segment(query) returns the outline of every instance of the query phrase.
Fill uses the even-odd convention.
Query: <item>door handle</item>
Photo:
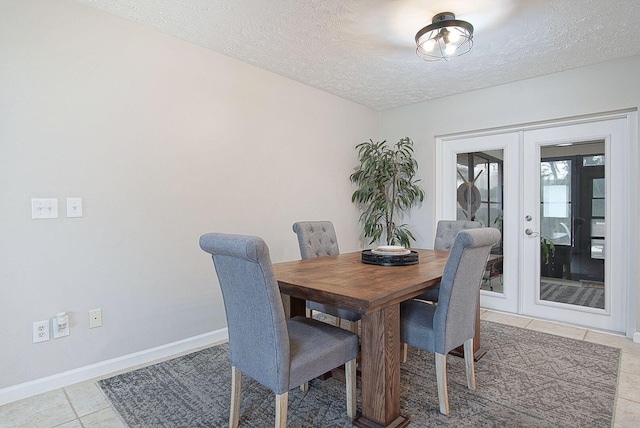
[[[532,229],[528,228],[525,230],[525,234],[528,236],[539,236],[539,234],[538,232],[534,232]]]

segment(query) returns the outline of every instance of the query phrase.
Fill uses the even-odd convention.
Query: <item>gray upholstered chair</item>
[[[462,230],[473,229],[482,227],[481,222],[461,220],[440,220],[437,224],[436,236],[434,242],[434,250],[441,250],[450,251],[454,244],[457,234]],[[437,305],[439,293],[439,285],[415,297],[417,299],[432,302]],[[406,363],[408,350],[406,342],[403,344],[401,361]]]
[[[304,317],[286,319],[283,305],[266,243],[258,237],[210,233],[200,237],[200,248],[211,254],[222,292],[228,325],[230,359],[232,368],[232,392],[229,427],[237,427],[240,413],[241,373],[246,374],[276,393],[276,427],[286,427],[288,391],[343,364],[346,366],[347,413],[350,418],[355,417],[356,405],[356,358],[358,354],[358,336],[351,332]]]
[[[435,360],[440,412],[447,415],[449,411],[446,375],[446,355],[455,348],[463,344],[468,388],[476,390],[473,351],[473,339],[475,331],[477,303],[480,284],[491,248],[500,238],[500,231],[494,228],[481,228],[460,231],[457,236],[448,258],[440,285],[439,303],[435,305],[419,300],[411,300],[401,303],[401,340],[411,346],[435,353]]]
[[[340,254],[335,229],[331,221],[306,221],[304,222],[297,222],[293,224],[293,230],[297,236],[302,260],[307,259]],[[308,313],[313,310],[332,315],[336,318],[337,327],[341,325],[340,320],[346,320],[350,321],[351,331],[357,332],[357,322],[362,317],[357,312],[341,309],[316,302],[311,301],[307,301],[306,305]]]
[[[440,220],[437,224],[436,236],[434,242],[434,250],[443,250],[450,251],[454,244],[456,235],[462,230],[474,229],[482,227],[481,222],[461,220]],[[416,297],[417,299],[430,301],[433,302],[438,302],[439,287],[435,287]]]

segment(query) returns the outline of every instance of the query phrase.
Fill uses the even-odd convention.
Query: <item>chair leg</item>
[[[469,390],[476,390],[475,370],[474,365],[473,339],[474,338],[470,338],[464,342],[464,354],[466,370],[467,382]]]
[[[346,385],[347,407],[347,416],[352,419],[355,418],[356,414],[356,358],[345,363],[345,381]]]
[[[241,399],[241,381],[242,373],[234,366],[232,366],[231,393],[231,402],[230,409],[229,428],[237,428],[239,423],[240,407]]]
[[[401,354],[401,361],[402,363],[406,363],[408,358],[408,347],[407,343],[403,343],[402,345]]]
[[[303,392],[307,392],[309,387],[309,383],[308,382],[304,382],[300,387],[300,390]]]
[[[336,322],[335,326],[339,328],[341,327],[341,318],[337,317],[335,317],[336,321]]]
[[[314,316],[312,316],[313,314],[311,309],[310,308],[306,308],[305,310],[305,314],[307,318],[311,318]]]
[[[286,428],[287,420],[288,393],[288,391],[281,394],[276,394],[276,413],[275,428]]]
[[[449,408],[447,387],[446,364],[446,355],[435,353],[435,361],[437,382],[440,412],[446,415],[449,413]]]

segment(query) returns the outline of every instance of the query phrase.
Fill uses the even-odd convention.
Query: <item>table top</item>
[[[445,251],[413,249],[419,253],[419,264],[405,266],[381,266],[361,263],[361,251],[351,253],[273,264],[274,271],[282,293],[303,299],[315,301],[365,314],[373,312],[387,306],[407,300],[420,294],[429,288],[435,286],[440,282],[449,253]]]

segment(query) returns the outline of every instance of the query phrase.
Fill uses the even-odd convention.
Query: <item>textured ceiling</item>
[[[565,70],[640,53],[640,1],[632,0],[366,0],[76,0],[88,5],[309,85],[378,110],[384,110],[441,97]],[[425,62],[416,56],[414,38],[416,31],[431,22],[432,15],[450,10],[456,17],[471,22],[475,28],[473,50],[448,62]]]

